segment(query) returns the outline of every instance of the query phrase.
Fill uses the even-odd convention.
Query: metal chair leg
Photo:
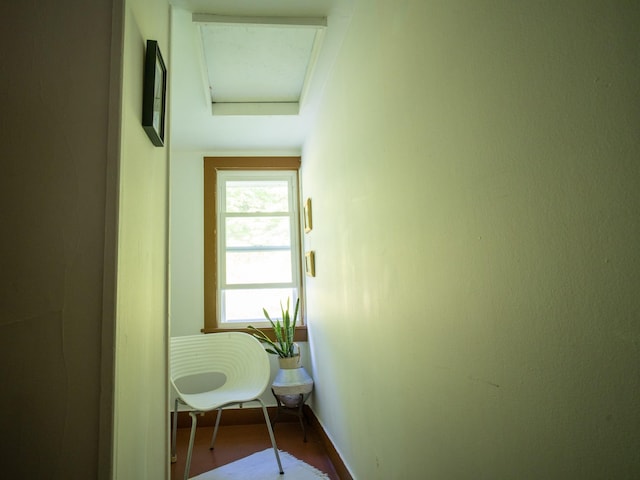
[[[173,419],[171,447],[171,463],[175,463],[177,461],[176,444],[177,425],[178,413],[178,400],[176,397],[173,415]]]
[[[184,480],[188,480],[189,478],[190,465],[191,461],[197,423],[197,412],[190,411],[189,414],[192,419],[192,423],[189,444],[184,474]]]
[[[278,465],[280,474],[284,474],[280,458],[275,439],[266,407],[261,399],[257,399],[261,405],[265,419],[265,420],[271,441],[276,458]]]
[[[216,420],[211,442],[210,445],[210,450],[214,449],[215,438],[216,439],[220,421],[222,413],[222,408],[219,408],[217,413]]]

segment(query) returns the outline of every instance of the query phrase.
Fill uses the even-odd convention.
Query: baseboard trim
[[[306,404],[304,408],[311,425],[318,434],[340,480],[353,480],[353,478],[312,409]],[[246,408],[241,408],[225,409],[221,418],[220,425],[243,425],[260,423],[264,423],[264,417],[261,408]],[[215,426],[216,411],[204,412],[198,416],[198,426]],[[191,419],[188,412],[184,411],[179,411],[177,424],[179,428],[190,428],[191,424]],[[277,422],[298,422],[298,419],[293,416],[283,416]],[[276,414],[276,407],[266,407],[271,418]],[[173,413],[170,420],[173,422]]]
[[[340,479],[341,480],[353,480],[353,478],[333,444],[312,409],[305,405],[306,412],[311,423],[316,432],[318,433],[330,459]]]

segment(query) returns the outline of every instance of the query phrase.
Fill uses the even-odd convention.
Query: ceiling
[[[354,0],[170,0],[174,8],[172,17],[170,79],[170,118],[171,148],[175,150],[202,151],[213,154],[299,154],[313,124],[324,86],[349,24]]]

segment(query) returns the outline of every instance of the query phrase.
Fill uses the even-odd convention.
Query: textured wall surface
[[[167,249],[168,150],[153,147],[141,127],[142,62],[146,38],[157,38],[168,54],[169,2],[128,0],[125,16],[119,1],[89,2],[67,0],[56,2],[2,2],[0,17],[9,20],[1,31],[0,100],[0,192],[2,235],[0,239],[0,367],[1,449],[4,453],[3,474],[13,478],[84,479],[111,478],[130,480],[166,478],[168,464],[166,411]],[[124,56],[123,109],[121,119],[118,89]],[[114,398],[113,355],[118,356]],[[120,36],[126,18],[124,52]],[[116,143],[122,122],[122,146]],[[119,327],[114,333],[114,314]],[[116,259],[116,234],[119,240]]]
[[[105,251],[105,225],[108,148],[109,92],[113,1],[87,2],[68,0],[61,2],[1,2],[0,13],[4,25],[0,32],[0,226],[0,409],[0,449],[3,453],[2,475],[11,478],[99,478],[100,449],[101,351],[104,262],[113,252]]]
[[[640,264],[637,245],[640,232],[640,156],[638,95],[640,82],[640,8],[633,2],[387,1],[357,2],[352,24],[325,94],[322,114],[303,155],[303,196],[313,198],[314,230],[305,236],[306,250],[316,250],[316,278],[307,279],[307,301],[315,392],[314,409],[357,479],[497,479],[636,478],[640,475],[639,432]]]
[[[169,454],[168,449],[167,381],[168,251],[168,197],[169,147],[154,147],[141,126],[141,115],[144,55],[147,40],[157,40],[169,73],[172,69],[169,48],[169,3],[164,0],[128,0],[125,14],[123,73],[122,149],[120,181],[118,240],[115,414],[115,446],[114,479],[168,479]],[[167,130],[165,139],[170,138]]]

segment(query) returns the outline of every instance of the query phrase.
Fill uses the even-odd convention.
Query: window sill
[[[210,333],[235,332],[241,332],[250,333],[250,330],[246,328],[204,328],[200,331],[205,334]],[[294,337],[294,341],[299,342],[307,342],[308,340],[307,329],[306,324],[302,326],[296,326],[295,331]],[[265,333],[273,340],[275,340],[274,328],[270,327],[258,328]]]

